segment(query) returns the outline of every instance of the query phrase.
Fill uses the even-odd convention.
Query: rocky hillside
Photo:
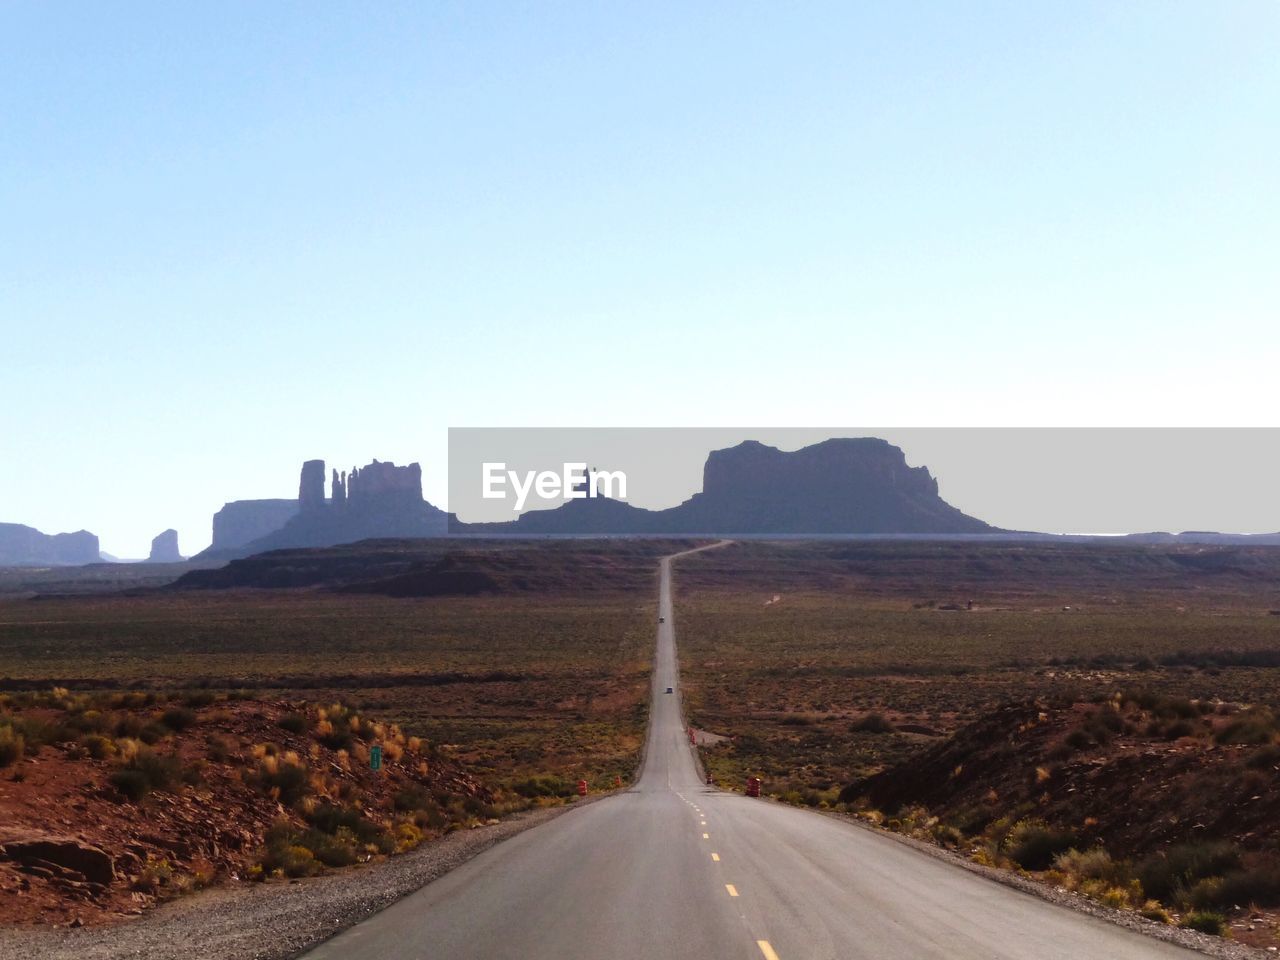
[[[215,697],[207,693],[165,696],[142,692],[83,694],[57,691],[0,695],[0,923],[90,924],[133,915],[158,902],[210,885],[304,876],[407,850],[452,828],[493,816],[493,794],[432,745],[407,736],[394,726],[371,722],[344,706]],[[382,769],[370,768],[373,745],[382,748]]]
[[[977,860],[1036,871],[1114,906],[1187,917],[1222,930],[1233,919],[1252,942],[1279,943],[1280,916],[1265,911],[1280,906],[1280,725],[1269,708],[1142,693],[1120,693],[1093,702],[1012,704],[969,726],[910,760],[848,786],[838,798],[901,830],[970,850]]]

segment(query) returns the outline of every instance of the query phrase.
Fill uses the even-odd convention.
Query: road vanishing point
[[[872,830],[822,814],[718,790],[702,782],[681,712],[671,591],[671,566],[677,555],[661,560],[658,628],[646,746],[641,772],[631,789],[574,810],[507,840],[305,954],[312,960],[679,960],[1078,960],[1187,960],[1204,956],[1003,885]]]

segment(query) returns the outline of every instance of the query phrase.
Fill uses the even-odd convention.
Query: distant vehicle
[[[659,616],[658,621],[660,624],[665,622],[665,617]]]
[[[672,694],[673,692],[673,688],[671,687],[667,687],[665,691],[666,694]]]

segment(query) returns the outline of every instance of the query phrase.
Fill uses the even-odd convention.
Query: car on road
[[[673,688],[671,687],[667,687],[665,691],[666,694],[672,694],[673,692]]]
[[[665,617],[661,616],[657,619],[660,624],[665,622]]]

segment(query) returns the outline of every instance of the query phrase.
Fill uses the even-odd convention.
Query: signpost
[[[373,745],[370,749],[370,766],[373,771],[380,771],[382,764],[382,747],[379,745]]]

